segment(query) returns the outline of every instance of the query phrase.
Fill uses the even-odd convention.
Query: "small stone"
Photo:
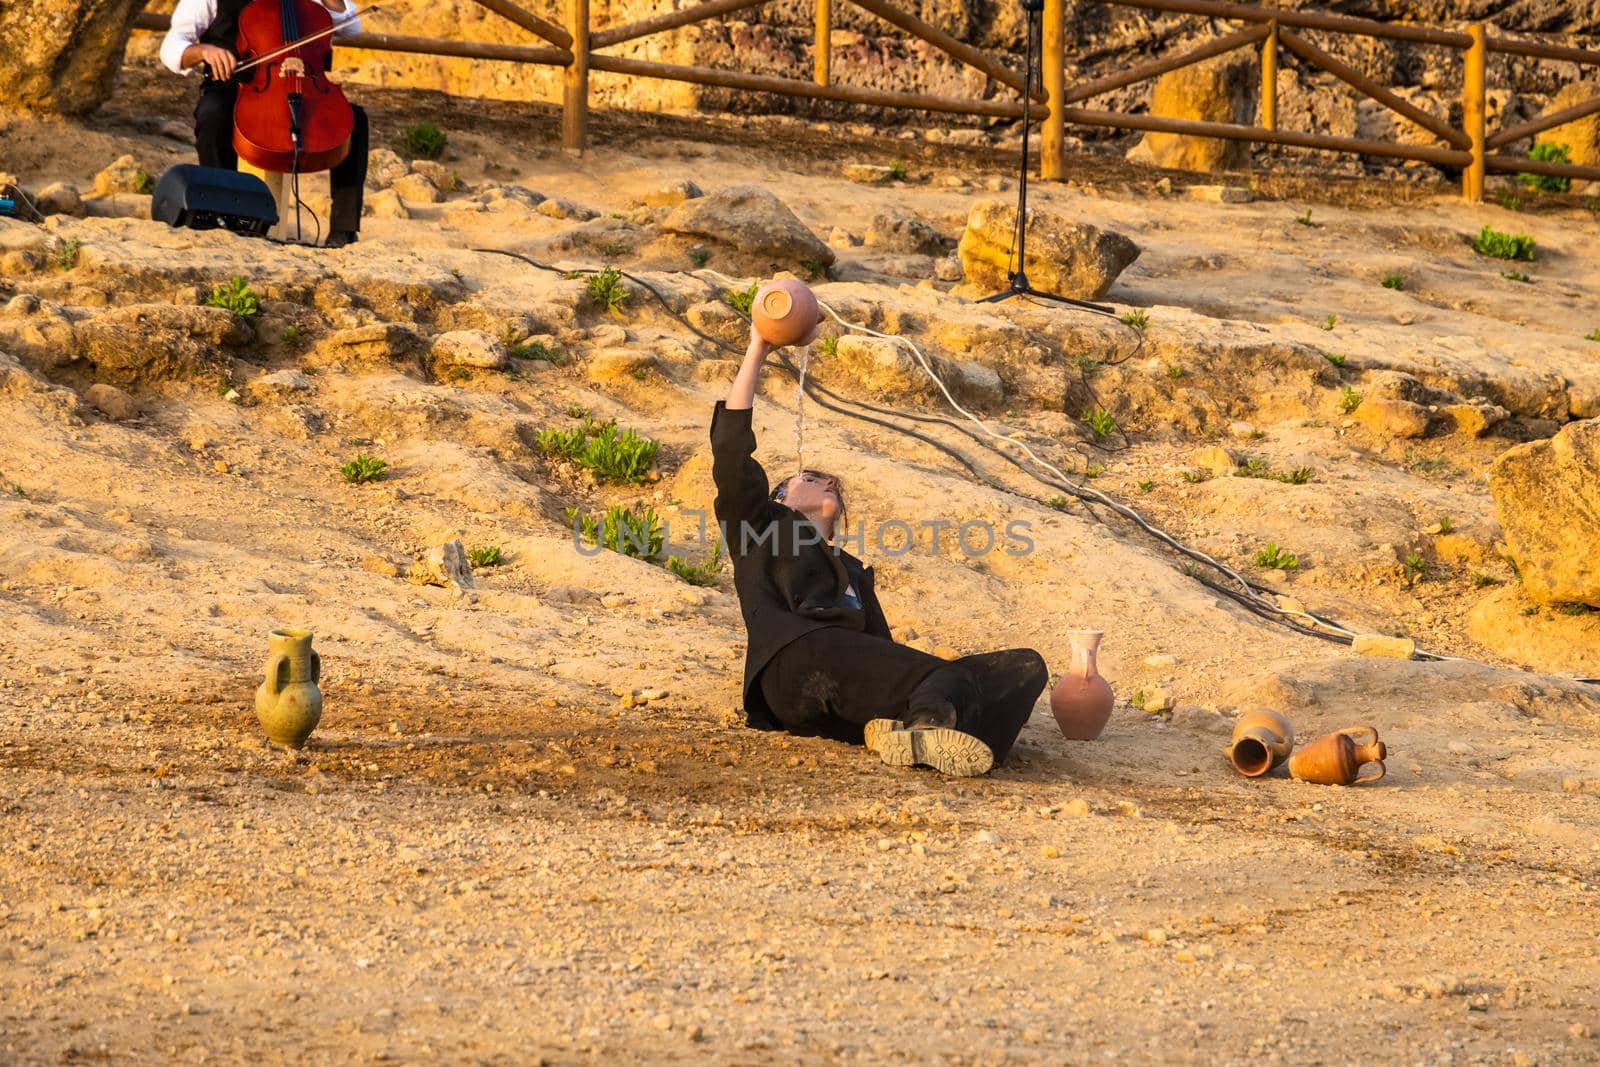
[[[442,333],[433,341],[432,354],[437,362],[444,365],[498,370],[509,366],[509,356],[504,344],[483,331],[477,330],[459,330]]]
[[[1144,940],[1149,943],[1156,944],[1163,944],[1167,939],[1167,935],[1166,931],[1160,928],[1150,928],[1142,935]]]
[[[1409,638],[1391,636],[1379,634],[1360,634],[1355,637],[1352,647],[1354,652],[1359,655],[1412,660],[1415,653],[1415,641]]]
[[[548,217],[561,220],[570,219],[576,219],[580,221],[586,221],[597,217],[597,213],[565,199],[547,199],[538,205],[535,210],[539,213]]]
[[[885,184],[894,177],[894,169],[888,166],[864,163],[851,163],[845,165],[842,170],[843,176],[850,181],[863,184]]]
[[[1229,423],[1229,432],[1233,437],[1248,438],[1254,438],[1258,432],[1255,425],[1247,421],[1236,420]]]
[[[1176,655],[1168,654],[1153,654],[1145,658],[1143,662],[1146,667],[1158,669],[1170,668],[1179,666],[1180,660]]]
[[[127,392],[115,386],[103,383],[97,383],[90,386],[84,393],[84,400],[112,422],[119,422],[136,417],[139,412],[138,404]]]
[[[398,566],[388,559],[380,556],[370,555],[363,558],[361,565],[365,571],[387,577],[398,577],[400,573]]]
[[[147,181],[150,175],[141,166],[132,155],[124,155],[106,167],[95,176],[92,187],[92,196],[106,196],[119,193],[133,193],[148,192],[149,190],[140,188],[140,176],[144,175]]]
[[[437,203],[443,201],[445,195],[431,179],[421,173],[412,173],[395,179],[389,188],[404,201],[414,203]]]
[[[1074,817],[1085,817],[1089,815],[1091,810],[1089,804],[1084,799],[1078,798],[1066,803],[1061,810],[1063,814]]]
[[[692,181],[684,179],[666,184],[644,196],[645,204],[652,207],[673,206],[690,199],[695,199],[704,195],[701,189]]]
[[[1238,465],[1235,456],[1225,448],[1213,445],[1200,448],[1190,453],[1189,460],[1192,466],[1218,477],[1232,474]]]
[[[412,217],[395,190],[384,188],[368,194],[364,200],[363,214],[377,218],[408,219]]]
[[[857,237],[844,228],[835,226],[829,231],[828,243],[832,248],[846,249],[858,246],[862,243],[861,238]]]
[[[1143,708],[1147,713],[1158,713],[1171,710],[1175,703],[1171,695],[1165,688],[1156,688],[1150,690],[1146,693]]]
[[[960,282],[964,277],[964,272],[959,258],[955,256],[940,257],[934,261],[934,275],[936,280],[943,282]]]
[[[1055,859],[1060,857],[1060,851],[1056,846],[1050,845],[1046,845],[1041,848],[1041,857],[1049,859]]]
[[[652,1019],[652,1025],[656,1030],[666,1031],[672,1029],[674,1022],[673,1018],[668,1014],[663,1013],[655,1015]]]
[[[460,540],[450,540],[432,549],[414,562],[409,575],[409,580],[415,584],[470,589],[473,584],[470,565],[467,560],[465,548]]]
[[[1431,415],[1425,406],[1410,401],[1380,397],[1371,397],[1362,401],[1354,412],[1355,419],[1376,432],[1403,439],[1419,438],[1427,431]]]
[[[996,831],[986,829],[975,832],[972,837],[973,843],[987,845],[999,845],[1002,840],[1000,836]]]
[[[34,203],[40,213],[47,215],[63,215],[79,217],[83,216],[86,210],[80,193],[77,187],[63,182],[54,182],[40,189],[34,196]]]
[[[1587,1024],[1581,1023],[1573,1023],[1568,1029],[1568,1035],[1574,1038],[1586,1039],[1592,1036],[1591,1028]]]
[[[587,373],[590,380],[602,384],[639,379],[647,375],[657,367],[656,357],[652,353],[626,348],[617,348],[597,352],[590,360]]]
[[[214,461],[214,469],[216,473],[223,474],[229,473],[229,465],[225,460],[218,459]]]
[[[622,326],[615,324],[600,324],[588,330],[588,339],[598,346],[605,347],[619,347],[628,343],[629,337],[627,330]]]
[[[1187,199],[1208,203],[1236,204],[1252,202],[1254,196],[1248,188],[1218,185],[1198,185],[1185,187],[1184,193]]]
[[[947,645],[938,644],[933,647],[932,654],[937,657],[944,660],[951,661],[956,660],[961,658],[961,653],[957,650]]]

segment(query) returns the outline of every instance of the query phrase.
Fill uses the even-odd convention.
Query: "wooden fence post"
[[[1472,158],[1462,174],[1463,197],[1473,202],[1480,202],[1483,198],[1486,161],[1486,69],[1487,51],[1483,23],[1473,23],[1466,28],[1472,42],[1464,55],[1463,121]]]
[[[830,84],[831,64],[831,0],[815,0],[814,57],[814,80],[816,84],[826,86]]]
[[[562,124],[563,149],[569,154],[582,155],[587,147],[590,59],[589,0],[566,0],[567,31],[572,37],[572,62],[564,71],[563,111]]]
[[[1042,125],[1041,138],[1040,177],[1045,180],[1065,180],[1064,152],[1065,102],[1065,79],[1064,0],[1045,0],[1041,42],[1043,86],[1050,112]],[[1032,91],[1032,86],[1023,86],[1025,94]]]
[[[1274,132],[1277,128],[1277,95],[1276,91],[1278,47],[1278,21],[1274,19],[1268,22],[1269,32],[1262,45],[1261,62],[1261,93],[1260,120],[1263,128]]]

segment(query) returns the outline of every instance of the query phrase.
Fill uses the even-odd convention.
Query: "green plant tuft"
[[[822,338],[818,343],[819,352],[824,355],[830,357],[836,356],[838,348],[839,338],[833,334]]]
[[[564,508],[564,514],[574,525],[580,536],[588,543],[635,558],[652,559],[659,555],[664,545],[664,526],[652,507],[647,506],[641,511],[615,504],[602,514],[596,515],[583,514],[575,507]]]
[[[747,318],[750,318],[754,299],[758,290],[758,284],[753,282],[749,287],[743,290],[729,292],[725,297],[726,303]]]
[[[1299,566],[1298,556],[1282,552],[1274,542],[1269,542],[1266,547],[1256,553],[1254,560],[1256,566],[1264,568],[1281,570],[1286,572],[1296,570]]]
[[[1585,340],[1593,342],[1600,342],[1600,328],[1597,328],[1585,336]]]
[[[1149,313],[1143,309],[1134,309],[1121,316],[1120,321],[1126,325],[1142,331],[1149,325]]]
[[[75,238],[69,238],[64,241],[56,257],[56,265],[63,270],[73,269],[77,265],[82,242]]]
[[[1295,221],[1301,225],[1312,228],[1320,228],[1320,224],[1313,221],[1313,213],[1312,209],[1308,207],[1304,213],[1295,217]]]
[[[1203,470],[1191,469],[1182,472],[1182,477],[1185,482],[1189,484],[1199,484],[1209,480],[1211,476],[1209,472]]]
[[[429,160],[437,160],[443,157],[447,146],[447,136],[430,122],[424,121],[406,128],[403,133],[404,146],[412,158],[421,158]]]
[[[1403,276],[1397,272],[1388,272],[1383,275],[1381,283],[1384,288],[1397,291],[1403,290],[1405,285]]]
[[[149,195],[154,192],[155,180],[146,170],[138,169],[134,177],[134,192],[143,195]]]
[[[718,541],[713,547],[712,554],[697,563],[691,563],[680,557],[669,557],[665,562],[665,568],[671,573],[693,586],[711,587],[716,585],[721,568],[722,545]]]
[[[1430,566],[1418,551],[1411,551],[1402,562],[1407,582],[1412,583],[1425,578]]]
[[[1104,473],[1105,469],[1103,465],[1098,463],[1086,465],[1083,474],[1085,478],[1092,479],[1100,477]]]
[[[1438,525],[1440,534],[1451,534],[1455,529],[1452,518],[1448,515],[1444,515],[1439,520]]]
[[[473,568],[483,568],[499,566],[504,562],[502,549],[497,545],[471,547],[467,551],[467,557]]]
[[[213,289],[207,300],[207,305],[224,308],[241,317],[250,317],[259,313],[260,307],[259,297],[249,286],[243,276],[234,276],[226,286],[218,286]]]
[[[659,443],[629,430],[620,433],[614,422],[598,423],[587,418],[583,426],[569,430],[547,429],[539,431],[535,439],[536,446],[547,456],[568,460],[592,472],[597,480],[620,484],[638,483],[644,481],[659,452]]]
[[[1177,380],[1181,379],[1185,376],[1185,372],[1182,367],[1175,365],[1168,365],[1165,372],[1167,377],[1172,380]]]
[[[1503,271],[1500,276],[1507,280],[1522,283],[1531,283],[1531,278],[1527,273],[1518,271]]]
[[[1082,420],[1094,434],[1097,439],[1103,439],[1118,432],[1118,425],[1113,415],[1103,407],[1098,406],[1083,413]]]
[[[360,484],[381,479],[389,467],[385,460],[364,453],[360,453],[340,467],[340,472],[348,483]]]
[[[1350,414],[1359,408],[1362,401],[1362,395],[1347,385],[1341,388],[1340,410],[1345,414]]]
[[[1526,188],[1549,192],[1568,192],[1571,188],[1571,179],[1566,177],[1528,173],[1517,173],[1515,181]],[[1571,162],[1568,146],[1549,142],[1536,142],[1527,154],[1530,161],[1567,164]]]
[[[1059,511],[1064,511],[1067,509],[1069,502],[1067,497],[1063,495],[1058,495],[1048,499],[1044,502],[1046,506]]]
[[[1337,315],[1333,314],[1328,314],[1319,327],[1325,331],[1332,331],[1339,321]]]
[[[1486,257],[1517,261],[1534,261],[1536,243],[1533,237],[1523,234],[1511,234],[1496,230],[1486,224],[1473,239],[1472,246],[1475,252]]]
[[[688,257],[693,266],[697,269],[705,267],[709,262],[712,257],[711,250],[704,248],[691,248],[688,253]]]
[[[1481,589],[1496,586],[1504,584],[1503,580],[1496,578],[1484,573],[1479,572],[1473,574],[1472,580],[1474,588]]]
[[[1148,493],[1154,490],[1155,485],[1154,481],[1148,480],[1137,482],[1137,487],[1141,493]]]
[[[589,275],[586,285],[587,294],[593,303],[608,312],[615,313],[619,311],[623,303],[631,293],[623,283],[621,271],[613,267],[607,267]]]
[[[1508,210],[1520,212],[1526,204],[1523,198],[1517,195],[1510,188],[1500,188],[1496,195],[1497,204]]]
[[[909,173],[907,164],[901,160],[896,160],[890,165],[889,172],[889,179],[895,181],[904,182],[908,180]]]
[[[280,340],[285,344],[294,344],[300,338],[300,331],[297,325],[291,324],[283,329],[280,333]]]
[[[810,278],[822,278],[826,276],[827,264],[822,258],[806,258],[801,261],[801,265]]]
[[[1348,357],[1344,354],[1332,353],[1324,353],[1324,358],[1331,364],[1336,367],[1341,368],[1345,367],[1348,361]]]

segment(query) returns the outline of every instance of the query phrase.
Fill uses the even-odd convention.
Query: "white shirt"
[[[180,0],[170,19],[170,27],[160,47],[160,58],[164,65],[176,73],[186,75],[191,71],[183,69],[182,58],[185,50],[198,42],[217,17],[218,9],[217,0]],[[337,29],[335,36],[359,32],[361,27],[354,0],[343,0],[344,11],[330,14]]]

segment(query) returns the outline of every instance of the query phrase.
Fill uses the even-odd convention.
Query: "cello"
[[[341,89],[326,77],[332,63],[333,15],[316,0],[253,0],[239,15],[236,54],[240,59],[238,73],[264,68],[241,83],[234,114],[233,146],[239,157],[262,170],[293,175],[336,167],[349,152],[355,116]]]

